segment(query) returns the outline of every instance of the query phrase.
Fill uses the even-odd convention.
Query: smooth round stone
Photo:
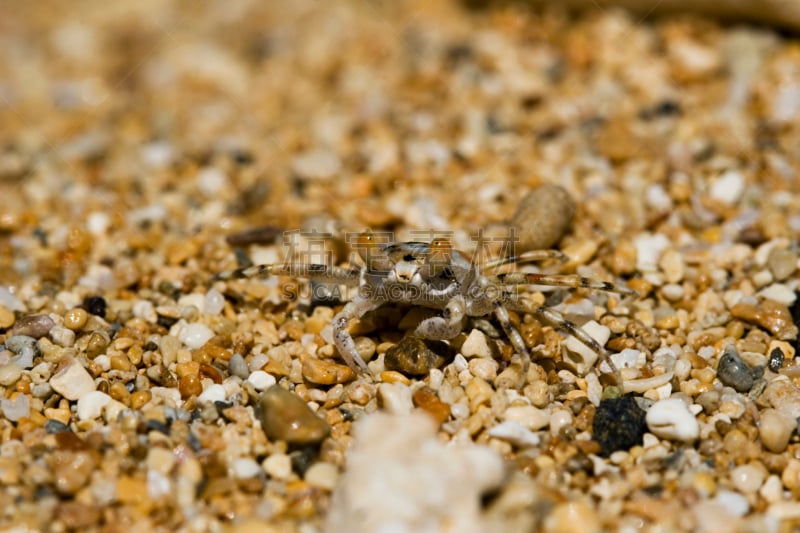
[[[206,294],[204,298],[203,311],[208,314],[217,315],[221,313],[224,307],[225,300],[223,295],[218,291],[214,289],[210,289]]]
[[[310,356],[305,358],[302,365],[302,372],[303,376],[308,382],[316,384],[327,385],[348,382],[355,378],[355,374],[349,366],[336,363],[332,361],[315,358]]]
[[[599,443],[601,448],[600,455],[607,457],[616,451],[627,450],[636,445],[642,445],[643,437],[647,429],[645,422],[645,413],[631,396],[617,398],[606,398],[600,401],[595,414],[592,427],[593,439]]]
[[[536,431],[548,425],[550,421],[550,417],[546,411],[532,406],[511,406],[502,415],[503,421],[513,421],[530,430]]]
[[[273,385],[263,393],[259,401],[260,412],[259,417],[263,431],[271,441],[282,440],[290,443],[303,444],[317,443],[327,437],[330,432],[330,427],[326,421],[316,415],[301,398],[277,385]]]
[[[201,323],[189,323],[181,331],[179,335],[180,341],[190,349],[197,349],[201,347],[214,336],[214,332],[206,325]]]
[[[751,464],[746,464],[737,467],[730,471],[730,475],[732,483],[737,490],[745,494],[753,493],[759,490],[764,481],[766,476],[766,472],[764,468],[760,468]]]
[[[8,386],[12,385],[17,382],[21,375],[23,369],[19,366],[13,363],[8,363],[0,366],[0,385],[4,386]]]
[[[684,402],[677,398],[661,400],[652,405],[645,417],[646,424],[650,432],[662,439],[689,442],[694,441],[699,435],[699,424]]]
[[[389,348],[385,353],[384,364],[387,370],[395,370],[408,375],[427,375],[431,369],[441,367],[445,359],[441,354],[448,353],[449,347],[441,341],[427,341],[414,337],[405,337],[397,344]]]
[[[247,378],[247,381],[258,391],[262,391],[276,384],[276,378],[270,374],[261,370],[253,371]]]
[[[788,445],[790,439],[797,426],[796,422],[789,416],[775,409],[769,408],[760,412],[759,433],[759,437],[764,447],[771,452],[776,453],[780,453],[784,451]]]
[[[231,375],[237,376],[243,379],[247,379],[250,374],[250,371],[244,358],[240,353],[234,353],[231,357],[228,363],[228,369]]]
[[[15,320],[15,316],[13,311],[2,305],[0,305],[0,329],[5,329],[10,327],[14,324]]]
[[[270,477],[281,480],[287,480],[292,474],[292,468],[291,459],[288,454],[280,453],[273,453],[262,462],[263,468]]]
[[[328,490],[333,490],[339,477],[339,472],[337,467],[333,464],[325,462],[316,462],[306,472],[304,478],[307,483],[313,487]]]
[[[205,389],[197,398],[198,402],[205,403],[223,402],[226,400],[227,396],[225,388],[219,384],[212,384]]]
[[[734,345],[726,346],[719,360],[717,371],[717,377],[722,383],[731,387],[740,392],[745,392],[750,390],[754,383],[754,378],[752,369],[745,363],[739,355]]]
[[[250,458],[238,458],[233,461],[231,468],[234,477],[238,479],[247,479],[259,476],[263,471],[260,465],[254,460]]]
[[[47,335],[52,328],[56,325],[53,319],[47,315],[40,314],[36,315],[29,315],[22,317],[16,321],[12,330],[12,335],[19,335],[28,336],[37,339]]]
[[[574,201],[567,191],[558,185],[548,184],[543,184],[533,190],[521,199],[516,211],[511,219],[510,224],[516,231],[519,238],[518,246],[520,252],[531,250],[540,250],[552,248],[569,229],[576,209]]]

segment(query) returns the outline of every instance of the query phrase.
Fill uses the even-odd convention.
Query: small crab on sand
[[[402,303],[440,310],[440,314],[421,321],[413,334],[424,339],[443,340],[453,339],[461,332],[465,317],[481,317],[494,314],[526,369],[531,357],[521,335],[511,322],[508,311],[528,313],[569,333],[598,354],[608,363],[617,382],[621,383],[616,369],[602,346],[586,332],[553,310],[518,298],[517,286],[531,285],[594,289],[626,295],[636,294],[633,290],[613,283],[572,275],[514,272],[489,274],[503,265],[529,263],[552,259],[565,260],[564,254],[555,250],[538,250],[475,264],[466,254],[454,249],[448,239],[435,239],[431,242],[378,243],[372,233],[366,232],[359,236],[356,248],[365,265],[359,268],[303,263],[265,264],[218,273],[213,280],[227,280],[241,278],[261,278],[278,275],[302,278],[326,284],[358,287],[357,295],[336,314],[321,336],[328,342],[334,344],[344,361],[356,372],[372,373],[359,353],[348,329],[350,322],[387,303]]]

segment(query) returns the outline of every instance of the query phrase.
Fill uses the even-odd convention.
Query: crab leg
[[[512,273],[499,274],[487,277],[490,282],[502,285],[536,285],[594,289],[626,295],[635,295],[636,291],[611,282],[598,281],[588,278],[572,275],[556,275],[537,273],[512,272]]]
[[[357,373],[362,372],[368,375],[372,374],[366,363],[357,351],[355,343],[348,330],[348,325],[353,319],[358,318],[382,305],[382,301],[369,300],[358,296],[346,304],[342,310],[333,317],[330,325],[324,328],[320,334],[326,342],[334,344],[345,362]]]
[[[543,261],[549,259],[555,259],[564,262],[569,259],[567,255],[557,250],[532,250],[519,255],[488,261],[484,263],[482,268],[485,270],[493,269],[508,264],[522,264]]]
[[[311,264],[290,263],[286,264],[265,264],[221,272],[213,276],[212,280],[227,280],[245,278],[265,278],[275,275],[298,277],[325,283],[355,286],[359,283],[360,270],[321,264]]]

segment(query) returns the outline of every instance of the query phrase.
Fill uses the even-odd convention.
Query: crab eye
[[[357,236],[355,240],[355,247],[358,254],[370,270],[380,271],[384,271],[391,268],[391,264],[388,263],[384,247],[378,241],[374,233],[368,230]]]
[[[430,243],[429,251],[428,262],[435,264],[449,264],[451,260],[452,246],[449,240],[445,239],[435,239]]]

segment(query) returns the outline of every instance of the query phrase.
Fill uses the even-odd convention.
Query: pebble
[[[227,398],[227,393],[225,387],[220,384],[211,384],[210,386],[206,387],[198,397],[197,400],[200,403],[207,403],[224,402]]]
[[[49,382],[51,387],[62,396],[68,400],[73,401],[79,400],[82,396],[95,390],[96,386],[92,377],[78,361],[71,359],[64,367],[51,377]]]
[[[304,479],[311,486],[321,489],[331,491],[333,490],[339,477],[339,472],[336,465],[326,462],[321,461],[315,463],[305,472]]]
[[[286,480],[291,476],[293,471],[290,456],[284,453],[273,453],[266,458],[262,463],[262,466],[265,472],[272,478],[280,480]]]
[[[33,365],[34,358],[40,354],[40,351],[36,340],[32,337],[24,335],[16,335],[6,338],[5,345],[7,349],[16,354],[12,359],[12,362],[23,368],[31,368]]]
[[[608,398],[601,400],[596,410],[592,427],[593,439],[599,443],[601,448],[600,455],[606,457],[619,450],[627,450],[634,446],[643,444],[643,436],[647,429],[645,421],[645,413],[632,397],[626,396],[619,398]]]
[[[799,329],[794,324],[791,314],[787,306],[778,302],[771,300],[764,300],[758,307],[742,302],[735,304],[730,310],[731,314],[735,317],[754,324],[760,325],[781,340],[790,340],[796,338]]]
[[[98,418],[102,415],[103,410],[108,403],[112,401],[112,397],[101,391],[94,390],[84,394],[78,399],[77,406],[77,415],[79,420],[83,421]]]
[[[525,406],[514,406],[508,407],[503,413],[501,418],[505,421],[513,421],[530,430],[536,431],[545,427],[550,423],[550,416],[547,411],[530,405]]]
[[[330,433],[330,427],[326,421],[316,415],[300,397],[275,384],[264,392],[259,401],[260,412],[259,417],[262,429],[270,440],[281,440],[297,444],[309,444],[318,442],[324,439]]]
[[[739,392],[748,392],[752,387],[755,380],[754,371],[742,360],[733,344],[729,344],[724,348],[723,353],[719,359],[717,370],[717,378],[725,385],[727,385]]]
[[[179,331],[178,338],[184,345],[191,349],[197,349],[201,347],[214,336],[214,332],[207,326],[201,323],[189,323]]]
[[[15,321],[15,316],[13,312],[9,309],[3,305],[0,305],[0,329],[6,329],[14,325]]]
[[[250,370],[243,356],[238,353],[234,353],[230,358],[228,362],[228,369],[231,375],[239,377],[243,379],[247,379],[250,375]]]
[[[260,465],[254,460],[248,457],[241,457],[234,460],[231,465],[231,472],[236,479],[250,479],[262,475],[263,471]]]
[[[450,405],[440,400],[433,389],[428,387],[423,387],[414,392],[412,399],[415,406],[423,410],[433,417],[439,426],[449,419],[451,412]]]
[[[79,330],[85,326],[88,320],[89,314],[82,308],[74,308],[67,311],[64,315],[63,325],[73,331]]]
[[[754,493],[760,489],[766,477],[767,471],[763,466],[760,468],[753,464],[746,464],[733,468],[730,473],[730,477],[734,488],[745,494],[750,494]]]
[[[332,361],[309,356],[304,358],[302,365],[302,374],[305,379],[311,383],[323,385],[329,385],[348,382],[355,378],[355,373],[349,366],[336,363]]]
[[[23,369],[19,365],[12,363],[8,363],[0,365],[0,385],[7,387],[15,384],[22,374]]]
[[[53,319],[47,315],[39,314],[37,315],[27,315],[22,317],[17,320],[12,329],[12,335],[17,336],[27,336],[36,339],[40,338],[48,334],[51,329],[56,325]]]
[[[645,419],[648,428],[650,432],[662,439],[689,442],[694,441],[699,435],[699,423],[683,400],[676,398],[669,398],[664,400],[660,400],[653,404],[647,412]]]
[[[253,385],[254,388],[258,391],[263,391],[276,384],[276,378],[270,374],[260,370],[256,370],[249,375],[246,381]]]
[[[181,377],[178,383],[178,389],[181,398],[186,399],[191,397],[200,395],[203,390],[202,381],[198,373],[190,373]]]
[[[5,286],[0,286],[0,304],[5,308],[10,311],[25,311],[25,306],[21,300]]]
[[[784,281],[797,271],[798,256],[790,250],[781,248],[773,248],[769,253],[766,264],[776,281]]]
[[[541,443],[541,438],[529,429],[515,421],[507,420],[490,428],[487,433],[491,437],[499,439],[508,442],[513,445],[522,448],[539,446]]]
[[[176,463],[176,456],[171,450],[160,447],[153,447],[148,450],[145,462],[148,469],[153,470],[163,475],[168,475]]]
[[[74,331],[63,326],[57,325],[50,329],[49,334],[50,337],[55,344],[62,347],[70,347],[74,345],[76,337],[76,335]]]
[[[637,269],[643,272],[656,272],[659,260],[662,254],[671,244],[668,238],[661,234],[655,234],[643,233],[636,236],[634,240],[634,245],[636,249]]]
[[[757,294],[759,297],[774,301],[787,306],[792,306],[795,302],[797,297],[795,292],[786,284],[782,283],[773,283],[760,290]]]
[[[443,365],[446,358],[441,355],[448,353],[449,347],[446,343],[439,341],[424,340],[416,337],[405,337],[397,344],[389,348],[385,353],[384,364],[387,370],[395,370],[405,374],[421,376],[427,375],[432,368],[437,368]]]
[[[544,521],[542,531],[549,533],[598,533],[602,531],[600,524],[600,520],[596,512],[592,506],[582,501],[570,501],[556,505],[554,509],[548,514]]]
[[[412,392],[411,388],[401,383],[379,383],[377,389],[377,395],[379,404],[386,412],[394,414],[407,414],[413,409]]]
[[[464,342],[460,351],[465,358],[477,357],[490,358],[492,357],[492,351],[483,332],[477,329],[473,329]]]
[[[766,449],[774,453],[782,453],[787,447],[790,439],[797,427],[796,419],[787,413],[783,413],[775,409],[769,408],[760,411],[759,431],[759,435],[761,442]]]
[[[0,410],[9,421],[15,422],[21,419],[30,417],[30,400],[27,394],[18,394],[15,399],[0,398]]]
[[[493,382],[497,375],[499,364],[496,360],[483,358],[479,358],[469,359],[468,368],[471,374],[488,382]]]
[[[542,184],[524,196],[521,200],[512,218],[509,223],[509,227],[515,230],[519,239],[515,253],[520,253],[531,250],[543,250],[553,248],[570,229],[576,208],[575,203],[567,191],[558,185],[550,184]]]
[[[710,181],[709,193],[712,198],[727,205],[733,205],[739,200],[744,191],[745,185],[745,179],[741,172],[734,170],[728,170]]]
[[[759,405],[770,407],[795,419],[800,418],[800,388],[785,377],[781,376],[770,381],[757,401]]]
[[[341,161],[339,157],[335,152],[325,149],[311,149],[294,157],[292,161],[292,170],[297,174],[299,178],[306,180],[326,180],[331,178],[339,173],[341,166]]]

